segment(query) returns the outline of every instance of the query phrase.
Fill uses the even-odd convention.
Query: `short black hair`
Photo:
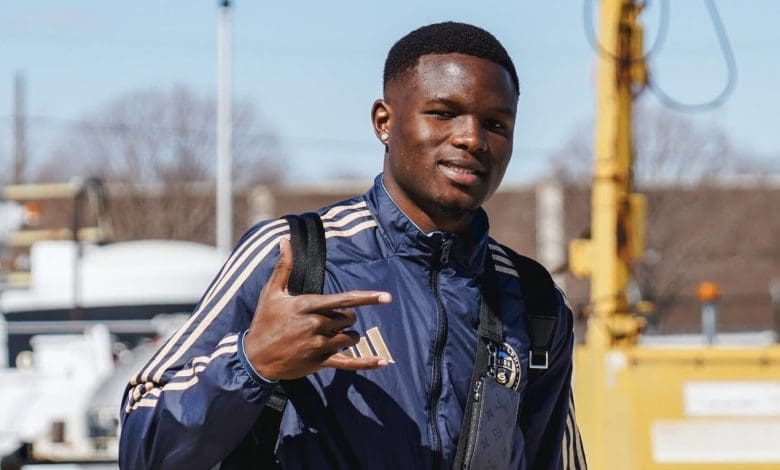
[[[391,48],[385,62],[383,78],[383,85],[396,78],[417,65],[419,58],[425,55],[459,53],[473,56],[494,62],[501,66],[510,74],[515,90],[519,95],[519,80],[513,63],[505,48],[493,35],[481,28],[469,24],[454,22],[444,22],[424,26],[409,33],[396,42]]]

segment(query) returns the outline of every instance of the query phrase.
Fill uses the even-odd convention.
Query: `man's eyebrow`
[[[452,100],[446,98],[440,97],[437,97],[430,99],[426,102],[429,104],[439,104],[455,108],[460,108],[461,106],[456,102]]]
[[[496,112],[496,113],[505,115],[505,116],[514,118],[516,115],[516,110],[512,108],[508,107],[494,107],[496,108],[491,108],[491,111]]]
[[[462,107],[462,105],[455,101],[447,98],[441,97],[436,97],[427,101],[428,104],[439,104],[447,106],[453,108],[458,109]],[[491,108],[490,111],[510,117],[514,117],[516,114],[515,108],[507,107],[500,106]]]

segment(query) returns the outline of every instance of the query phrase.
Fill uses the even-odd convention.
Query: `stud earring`
[[[389,136],[388,133],[384,132],[380,134],[380,140],[384,142],[388,140]]]

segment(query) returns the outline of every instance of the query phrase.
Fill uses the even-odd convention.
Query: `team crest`
[[[495,378],[498,383],[510,389],[514,390],[518,389],[521,381],[522,373],[521,363],[517,354],[513,348],[508,343],[504,343],[500,349],[496,351],[496,367]]]

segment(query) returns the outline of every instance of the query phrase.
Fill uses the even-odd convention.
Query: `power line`
[[[646,85],[655,95],[662,104],[677,111],[688,112],[708,110],[720,106],[726,100],[736,86],[737,74],[737,67],[727,34],[714,0],[704,0],[707,9],[717,36],[719,46],[727,67],[727,80],[725,86],[717,96],[701,103],[684,103],[672,97],[662,89],[650,73]],[[607,49],[600,41],[594,30],[592,13],[593,9],[593,0],[585,0],[583,4],[583,20],[586,37],[593,50],[602,56],[618,61],[634,63],[646,60],[658,55],[665,41],[668,29],[670,5],[667,0],[660,0],[660,20],[657,33],[653,44],[646,53],[639,57],[622,58]],[[647,7],[649,2],[643,2],[643,7]]]
[[[662,48],[666,38],[668,27],[669,9],[668,0],[660,0],[659,14],[660,14],[659,24],[654,41],[648,52],[639,57],[623,58],[619,57],[614,53],[608,50],[600,41],[594,29],[593,20],[593,0],[585,0],[583,4],[583,21],[586,37],[592,49],[602,56],[609,58],[617,62],[621,62],[634,63],[643,61],[654,55]],[[650,5],[650,1],[645,1],[642,5],[645,9]]]
[[[727,78],[726,83],[720,93],[713,98],[700,103],[684,103],[672,97],[663,90],[652,77],[652,74],[648,79],[648,87],[664,105],[678,111],[687,112],[701,111],[715,108],[723,104],[723,103],[733,91],[736,85],[737,77],[737,65],[729,41],[726,31],[714,0],[705,0],[705,4],[707,9],[717,36],[719,46],[727,67]]]

